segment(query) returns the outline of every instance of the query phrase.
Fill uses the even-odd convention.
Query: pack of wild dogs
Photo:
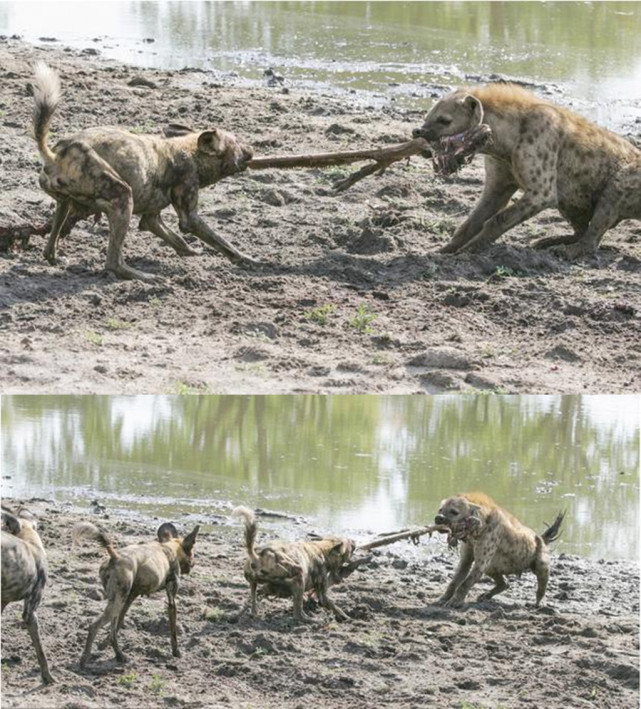
[[[507,231],[548,208],[556,208],[572,227],[571,234],[543,238],[534,243],[535,248],[561,246],[565,257],[576,258],[595,254],[606,232],[625,219],[641,219],[641,151],[632,142],[563,107],[557,106],[512,83],[496,83],[485,86],[457,89],[437,101],[413,136],[423,139],[435,160],[460,166],[478,152],[485,160],[485,186],[476,206],[440,251],[450,253],[485,250]],[[184,257],[199,253],[162,221],[161,211],[171,205],[177,213],[180,232],[192,235],[236,263],[251,265],[258,263],[215,232],[198,214],[199,190],[251,167],[253,148],[217,126],[197,132],[182,126],[171,126],[164,136],[135,134],[119,128],[92,127],[64,138],[51,147],[48,142],[50,122],[62,96],[58,74],[42,62],[35,66],[33,130],[43,164],[39,185],[57,202],[44,258],[55,264],[58,236],[82,218],[104,212],[110,225],[105,268],[123,278],[154,279],[124,263],[123,242],[133,215],[139,216],[139,229],[151,232]],[[492,138],[480,144],[469,138],[483,126]],[[510,203],[517,190],[521,195]]]
[[[507,589],[506,576],[531,571],[537,577],[536,604],[538,608],[546,592],[550,567],[548,545],[559,537],[564,513],[559,513],[552,524],[541,535],[525,525],[482,492],[457,494],[442,501],[435,517],[434,531],[447,533],[449,547],[460,545],[460,561],[452,579],[436,603],[453,608],[461,607],[472,587],[485,575],[493,580],[494,586],[477,600],[487,600]],[[86,642],[78,663],[83,671],[91,659],[92,646],[100,629],[109,625],[108,640],[119,663],[128,660],[119,645],[118,635],[130,606],[136,598],[166,590],[172,654],[179,658],[176,597],[181,575],[190,573],[194,563],[194,553],[199,531],[199,525],[182,538],[172,522],[160,524],[154,541],[118,547],[106,532],[88,521],[75,524],[73,535],[75,540],[90,540],[103,547],[106,556],[98,571],[106,603],[105,609],[89,627]],[[294,541],[272,541],[257,547],[257,524],[255,512],[241,505],[233,510],[232,515],[243,519],[245,556],[244,575],[249,584],[250,596],[243,612],[258,615],[258,593],[292,599],[294,622],[313,623],[319,622],[305,610],[305,595],[314,597],[320,607],[332,613],[338,621],[349,621],[349,614],[337,606],[328,593],[332,586],[345,580],[365,557],[353,556],[358,548],[353,540],[341,537]],[[36,611],[42,599],[48,573],[45,548],[37,531],[36,518],[23,507],[14,512],[2,506],[1,608],[14,601],[24,601],[23,619],[35,649],[43,682],[47,684],[54,682],[41,641]],[[381,545],[385,540],[360,546],[365,550]]]

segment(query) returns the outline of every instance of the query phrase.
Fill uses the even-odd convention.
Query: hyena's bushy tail
[[[548,545],[558,539],[560,535],[561,531],[561,526],[566,513],[565,511],[560,511],[555,520],[551,526],[548,526],[546,530],[541,535],[546,545]]]
[[[33,129],[39,152],[46,164],[54,161],[54,154],[47,144],[50,122],[61,98],[61,90],[60,81],[57,73],[43,62],[39,60],[34,67],[34,75],[33,90],[35,103],[33,111]]]
[[[245,525],[244,533],[244,537],[247,554],[252,561],[254,561],[258,559],[255,549],[255,545],[257,533],[257,525],[255,513],[247,507],[239,506],[232,511],[232,516],[239,517],[243,517]]]
[[[114,547],[112,542],[105,532],[101,530],[93,524],[89,522],[81,522],[75,524],[73,530],[72,536],[75,542],[83,537],[98,542],[101,546],[105,548],[111,559],[115,560],[120,557]]]

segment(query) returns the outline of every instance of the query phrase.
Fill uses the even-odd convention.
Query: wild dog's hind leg
[[[125,662],[126,658],[118,647],[116,634],[119,615],[125,602],[119,594],[116,598],[109,602],[105,610],[97,620],[90,626],[87,639],[84,650],[80,659],[80,667],[84,668],[90,656],[92,646],[99,629],[104,626],[111,623],[110,640],[116,654],[116,659],[120,662]]]
[[[449,242],[440,249],[440,253],[454,253],[474,238],[481,230],[488,219],[492,217],[505,207],[516,190],[517,186],[508,170],[489,156],[485,158],[486,174],[486,179],[483,193],[478,203],[465,221],[457,228]]]
[[[60,234],[71,209],[71,200],[67,199],[62,199],[57,202],[48,241],[44,251],[44,257],[51,265],[55,265],[56,261],[56,254],[57,244]]]
[[[139,229],[149,231],[160,238],[172,247],[179,255],[186,256],[199,255],[201,252],[190,247],[181,236],[170,229],[163,221],[160,214],[148,215],[142,215],[139,225]]]
[[[166,588],[168,603],[168,611],[171,639],[172,655],[175,657],[180,657],[181,655],[178,645],[177,638],[177,612],[175,598],[178,588],[178,584],[176,578],[172,578],[167,583]]]
[[[40,600],[40,594],[33,594],[31,597],[25,600],[23,615],[23,620],[26,626],[36,653],[37,658],[40,668],[42,680],[46,684],[54,683],[54,680],[50,673],[46,656],[43,649],[39,633],[39,629],[37,617],[35,612]]]
[[[472,547],[470,544],[463,542],[461,546],[461,553],[459,565],[452,580],[448,585],[445,592],[435,603],[439,605],[443,605],[450,600],[459,586],[467,576],[474,560],[474,555]]]

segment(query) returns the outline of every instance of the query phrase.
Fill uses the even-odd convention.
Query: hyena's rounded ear
[[[162,543],[167,541],[170,539],[178,537],[178,533],[176,527],[171,523],[167,522],[164,523],[158,528],[157,533],[158,540]]]
[[[480,519],[480,513],[481,507],[477,505],[471,504],[469,505],[470,515],[471,516]]]
[[[20,534],[21,529],[21,524],[19,519],[12,513],[5,509],[3,509],[1,514],[2,522],[2,528],[6,531],[14,535]]]
[[[196,541],[197,536],[199,531],[199,524],[183,539],[182,546],[184,551],[188,554],[190,553]]]
[[[484,113],[482,104],[479,99],[472,95],[467,95],[464,100],[464,104],[472,116],[475,123],[479,125],[483,122]]]
[[[219,153],[222,142],[220,132],[216,129],[201,132],[198,138],[198,150],[210,154],[215,154]]]

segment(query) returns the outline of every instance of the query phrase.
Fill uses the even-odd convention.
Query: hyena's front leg
[[[517,188],[515,181],[508,168],[499,163],[488,155],[485,161],[486,179],[483,193],[478,203],[468,217],[456,230],[450,241],[440,249],[440,253],[454,253],[463,247],[475,237],[482,229],[486,221],[496,214],[505,207]]]
[[[474,554],[472,546],[466,542],[462,542],[461,547],[461,556],[459,565],[452,580],[448,585],[444,594],[435,602],[439,605],[445,605],[452,597],[460,585],[467,576],[474,560]]]

